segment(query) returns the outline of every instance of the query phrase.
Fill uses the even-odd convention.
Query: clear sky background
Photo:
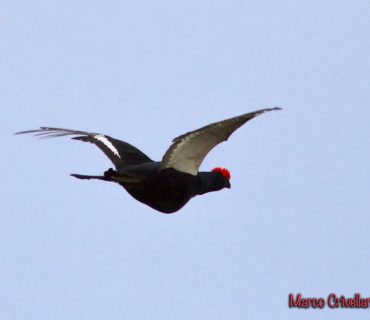
[[[300,293],[307,297],[326,297],[332,292],[350,297],[356,292],[370,297],[370,57],[370,1],[360,1],[192,1],[45,1],[1,1],[0,18],[1,197],[0,232],[0,316],[1,320],[147,319],[369,319],[370,310],[293,310],[288,308],[288,293]],[[217,166],[227,167],[232,173],[232,189],[197,197],[179,212],[171,215],[161,214],[134,200],[120,186],[97,181],[80,181],[70,177],[69,173],[100,174],[112,165],[95,146],[65,139],[40,140],[27,136],[12,136],[14,132],[44,125],[101,132],[134,144],[154,159],[159,161],[174,137],[212,122],[262,108],[280,106],[285,110],[262,115],[247,124],[210,153],[200,168],[205,171]]]

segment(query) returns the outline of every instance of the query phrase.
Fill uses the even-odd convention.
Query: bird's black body
[[[137,200],[163,213],[172,213],[177,211],[183,207],[192,197],[202,194],[201,192],[208,180],[201,175],[194,176],[189,174],[180,172],[171,168],[163,170],[143,181],[143,183],[134,183],[130,184],[120,183],[127,191],[132,196]],[[206,173],[210,175],[212,174],[220,177],[221,182],[217,189],[213,190],[209,188],[203,193],[207,192],[216,191],[228,186],[229,186],[228,181],[224,179],[217,173]]]
[[[138,184],[128,184],[120,183],[127,191],[132,196],[137,200],[163,213],[172,213],[177,211],[183,207],[191,198],[197,195],[200,189],[201,179],[197,176],[193,176],[189,174],[180,172],[174,169],[170,168],[162,171]]]
[[[106,181],[118,182],[129,194],[137,200],[148,205],[154,209],[164,213],[172,213],[177,211],[183,207],[192,197],[209,192],[221,190],[223,188],[230,188],[230,183],[219,172],[201,172],[196,176],[186,173],[180,172],[174,169],[170,168],[158,171],[162,162],[149,162],[138,165],[128,166],[124,170],[116,171],[112,169],[105,172],[104,176],[72,175],[81,179],[100,179]]]
[[[45,137],[56,137],[70,135],[75,136],[73,139],[95,144],[105,153],[115,166],[115,170],[110,168],[101,176],[72,174],[75,178],[84,179],[96,179],[118,183],[135,199],[163,213],[173,213],[182,208],[192,197],[214,191],[218,191],[224,188],[230,188],[230,174],[226,169],[216,168],[210,172],[198,172],[199,166],[208,152],[219,143],[226,140],[238,128],[246,122],[264,112],[274,110],[280,110],[278,108],[260,110],[215,123],[209,125],[176,138],[160,162],[155,162],[137,148],[127,143],[102,134],[66,129],[43,127],[39,129],[20,132],[19,133],[33,133]]]

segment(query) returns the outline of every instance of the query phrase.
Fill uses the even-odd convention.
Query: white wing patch
[[[185,172],[195,176],[198,174],[198,169],[203,158],[203,154],[207,154],[211,150],[214,145],[211,137],[205,136],[203,140],[201,137],[198,141],[196,136],[199,136],[199,132],[195,132],[186,136],[180,140],[178,140],[172,151],[168,156],[167,166],[175,169],[181,172]]]
[[[103,135],[94,135],[94,138],[100,141],[101,142],[110,150],[119,158],[121,158],[118,151],[110,141]]]

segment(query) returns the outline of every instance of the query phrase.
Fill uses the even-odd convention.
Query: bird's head
[[[224,188],[231,188],[230,181],[230,173],[227,169],[216,167],[218,168],[214,168],[211,172],[199,172],[199,176],[201,184],[200,185],[200,189],[198,194],[202,194],[215,191],[218,191]]]
[[[226,188],[231,188],[230,179],[231,179],[231,175],[228,169],[219,167],[213,168],[211,172],[215,174],[216,179],[216,183],[222,188],[219,189]]]

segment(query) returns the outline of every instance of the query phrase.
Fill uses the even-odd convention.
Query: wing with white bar
[[[153,162],[150,158],[138,149],[130,144],[126,142],[115,139],[109,136],[97,133],[75,130],[50,127],[41,127],[38,129],[18,132],[15,134],[33,134],[42,138],[69,136],[76,136],[71,138],[73,139],[93,143],[103,151],[106,156],[110,159],[115,166],[117,170],[122,169],[128,166],[149,162]]]

